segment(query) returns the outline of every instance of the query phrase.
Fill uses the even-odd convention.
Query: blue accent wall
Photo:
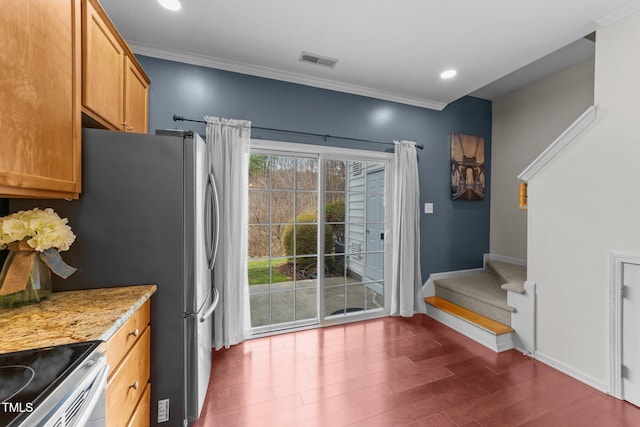
[[[434,214],[421,214],[421,268],[424,283],[430,273],[482,267],[482,254],[489,252],[491,144],[491,102],[477,98],[465,97],[450,104],[442,111],[438,111],[328,90],[154,58],[139,56],[139,60],[151,80],[149,130],[178,128],[192,130],[204,135],[204,124],[172,121],[173,114],[200,120],[206,115],[251,120],[254,126],[267,127],[380,141],[410,140],[425,146],[424,150],[418,150],[421,212],[423,202],[434,202]],[[484,201],[452,201],[450,195],[450,160],[449,137],[453,132],[481,136],[485,139],[487,193]],[[308,143],[374,150],[390,150],[390,146],[297,136],[289,134],[263,131],[252,129],[252,138]]]

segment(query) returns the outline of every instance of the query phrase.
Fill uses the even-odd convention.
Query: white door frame
[[[622,308],[623,264],[636,264],[640,265],[640,256],[635,256],[618,253],[610,253],[610,310],[611,314],[610,323],[610,389],[609,393],[614,397],[623,400],[622,385],[622,351],[623,337],[622,324],[623,318]]]

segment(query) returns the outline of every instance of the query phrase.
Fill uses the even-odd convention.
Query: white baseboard
[[[447,326],[466,336],[496,352],[500,352],[514,348],[512,333],[496,335],[472,323],[438,309],[428,304],[426,304],[426,314]]]
[[[577,380],[582,382],[606,394],[611,394],[608,386],[593,378],[579,371],[574,369],[555,359],[538,351],[535,351],[533,358],[551,367],[572,377]]]

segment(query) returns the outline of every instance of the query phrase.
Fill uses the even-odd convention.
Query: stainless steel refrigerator
[[[200,415],[211,370],[212,326],[212,312],[217,302],[211,280],[217,240],[215,183],[210,173],[206,143],[196,134],[189,133],[166,136],[135,134],[83,128],[83,188],[80,200],[10,200],[10,211],[51,207],[62,217],[67,217],[77,238],[69,251],[62,254],[65,261],[79,270],[65,281],[54,276],[54,291],[83,289],[155,283],[158,289],[151,302],[151,425],[183,427],[185,420],[189,425]],[[158,411],[158,402],[169,401],[168,421],[158,423],[158,415],[166,415],[164,410]]]

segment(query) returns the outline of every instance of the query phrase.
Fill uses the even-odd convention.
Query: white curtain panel
[[[391,290],[390,311],[391,315],[410,317],[416,312],[420,311],[419,295],[421,288],[420,253],[420,230],[419,187],[417,164],[416,143],[409,141],[394,141],[395,145],[394,160],[394,183],[392,236],[391,249],[392,253],[390,286]]]
[[[215,349],[234,345],[249,337],[251,328],[250,317],[250,305],[247,269],[248,229],[248,168],[251,121],[225,119],[207,116],[206,140],[209,152],[211,169],[216,181],[219,199],[220,231],[218,249],[213,275],[213,283],[220,296],[219,306],[214,312],[214,327],[213,340]]]

